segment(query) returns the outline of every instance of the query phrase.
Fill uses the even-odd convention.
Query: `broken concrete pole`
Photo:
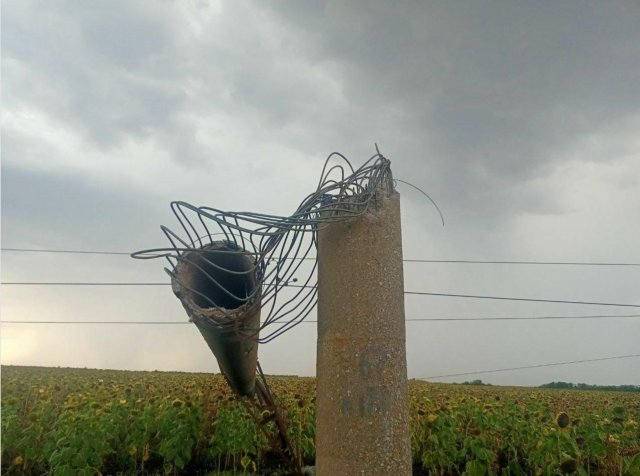
[[[318,476],[389,475],[410,475],[412,470],[408,403],[405,337],[403,271],[399,193],[380,189],[369,203],[369,210],[361,216],[320,225],[318,233],[318,306],[316,466]],[[334,216],[339,216],[356,203],[364,203],[357,196],[335,201]]]
[[[195,324],[216,358],[220,368],[234,392],[243,396],[254,395],[258,345],[257,341],[260,324],[260,292],[257,288],[259,282],[253,257],[234,244],[227,242],[216,242],[194,251],[189,251],[182,256],[176,268],[172,284],[173,292],[181,301],[189,317]]]

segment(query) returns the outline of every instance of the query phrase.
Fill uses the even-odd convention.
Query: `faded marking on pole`
[[[356,416],[365,417],[378,413],[383,415],[388,413],[390,407],[389,394],[375,382],[381,380],[383,376],[383,370],[388,360],[389,356],[385,349],[380,346],[373,346],[365,350],[359,357],[358,362],[359,373],[363,382],[367,384],[364,390],[353,392],[352,390],[348,390],[340,395],[340,413],[347,416]]]

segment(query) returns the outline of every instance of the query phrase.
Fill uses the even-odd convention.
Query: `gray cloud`
[[[97,177],[93,180],[87,178],[81,181],[71,177],[64,177],[6,166],[2,169],[2,221],[11,226],[2,228],[2,241],[6,246],[23,247],[44,247],[58,249],[86,249],[86,243],[91,243],[94,248],[134,251],[136,246],[142,246],[156,235],[160,221],[169,219],[169,214],[155,206],[155,197],[120,187],[108,187]]]
[[[336,67],[343,89],[362,117],[377,116],[385,122],[385,108],[394,111],[388,131],[401,134],[401,148],[418,174],[439,176],[444,187],[433,185],[442,196],[474,214],[511,216],[516,212],[558,209],[558,203],[540,203],[541,197],[512,201],[510,189],[514,184],[527,195],[540,195],[537,190],[528,190],[530,181],[550,174],[556,164],[564,160],[563,149],[613,123],[620,127],[638,115],[637,88],[640,82],[640,46],[632,40],[639,34],[633,18],[639,13],[637,4],[593,5],[588,9],[578,5],[524,4],[507,6],[499,2],[448,5],[436,4],[399,7],[381,2],[362,4],[329,2],[314,9],[288,4],[278,4],[278,13],[295,32],[294,38],[311,61],[331,61]],[[365,119],[361,131],[374,130]]]
[[[640,144],[636,136],[640,120],[640,38],[637,3],[483,3],[288,2],[4,2],[2,20],[3,115],[2,246],[127,250],[164,244],[158,224],[176,225],[168,211],[169,200],[181,199],[222,208],[289,214],[316,183],[323,158],[337,149],[359,164],[372,154],[374,140],[393,161],[394,174],[425,189],[443,209],[448,225],[443,229],[432,206],[415,191],[400,185],[403,196],[404,255],[415,258],[640,261],[635,237],[640,233]],[[410,374],[417,376],[636,352],[640,320],[598,322],[565,321],[552,324],[411,324],[408,335]],[[406,289],[629,302],[637,301],[637,270],[406,265]],[[99,346],[113,346],[117,335],[76,329],[66,334],[69,342],[45,356],[37,348],[49,331],[9,329],[2,342],[23,343],[23,351],[2,351],[7,362],[106,366],[203,370],[212,368],[205,349],[192,354],[193,338],[187,332],[177,333],[173,346],[163,330],[128,332],[120,341],[122,356],[117,359]],[[2,316],[27,319],[45,313],[61,318],[81,318],[92,304],[106,299],[105,320],[121,307],[122,317],[184,319],[177,301],[160,290],[116,295],[97,290],[72,292],[5,289]],[[161,263],[3,254],[3,280],[33,280],[36,275],[67,279],[162,280]],[[603,309],[407,298],[407,317],[615,313]],[[617,365],[598,364],[491,376],[493,382],[530,384],[554,379],[638,383],[638,362]],[[315,359],[312,324],[262,349],[269,372],[312,373]],[[88,339],[96,349],[68,353],[70,339]],[[156,340],[166,352],[153,351]]]

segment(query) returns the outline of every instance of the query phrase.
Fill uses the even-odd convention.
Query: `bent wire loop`
[[[315,307],[317,295],[315,275],[317,264],[315,255],[318,229],[326,224],[359,216],[379,207],[380,201],[395,191],[395,182],[392,176],[389,160],[378,152],[356,170],[341,153],[334,152],[326,159],[316,190],[304,198],[291,216],[280,216],[249,212],[224,211],[206,206],[198,207],[182,201],[171,202],[171,208],[180,226],[180,234],[162,225],[161,229],[170,243],[169,247],[149,249],[133,253],[132,257],[140,259],[165,258],[170,265],[164,269],[172,277],[172,282],[192,297],[200,307],[217,309],[216,318],[208,324],[224,329],[233,329],[244,337],[265,344],[299,324]],[[240,329],[235,321],[238,315],[232,312],[235,307],[260,305],[262,320],[258,329]],[[179,271],[181,267],[191,267],[190,272],[198,275],[197,285],[187,281]],[[283,296],[283,288],[291,290]]]

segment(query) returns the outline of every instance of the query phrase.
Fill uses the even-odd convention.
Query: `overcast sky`
[[[394,175],[426,190],[443,209],[446,227],[423,196],[400,184],[405,258],[442,259],[640,262],[640,8],[639,2],[444,2],[46,1],[2,1],[2,248],[132,251],[166,245],[158,225],[177,227],[168,205],[175,199],[218,208],[289,215],[316,184],[326,155],[339,150],[358,165],[375,153],[374,141],[391,161]],[[640,353],[640,317],[548,321],[407,322],[407,354],[410,378]],[[219,371],[216,362],[193,326],[2,325],[2,364],[200,371]],[[405,263],[405,290],[640,304],[640,268]],[[168,287],[90,287],[2,286],[2,320],[187,320],[182,307]],[[2,281],[169,281],[159,260],[140,261],[120,256],[4,252],[2,256]],[[640,308],[475,300],[407,295],[406,317],[505,317],[640,314]],[[449,382],[478,378],[497,384],[535,385],[554,380],[608,384],[640,384],[640,358],[442,379]],[[260,349],[261,364],[267,373],[314,375],[316,324],[303,324]]]

